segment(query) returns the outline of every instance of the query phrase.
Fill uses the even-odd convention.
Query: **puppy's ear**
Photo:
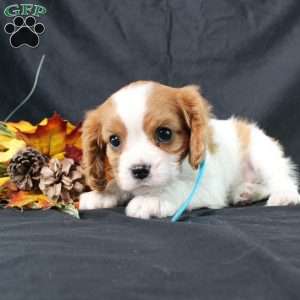
[[[83,157],[83,167],[87,183],[92,190],[101,191],[105,190],[108,180],[105,170],[108,163],[108,160],[106,156],[106,146],[102,138],[101,111],[100,107],[87,113],[86,118],[83,124],[82,135]]]
[[[177,100],[182,112],[187,126],[190,130],[189,155],[189,161],[191,166],[196,170],[204,157],[207,144],[208,136],[208,125],[209,119],[211,115],[211,108],[207,101],[203,98],[199,91],[199,87],[191,85],[179,89]]]

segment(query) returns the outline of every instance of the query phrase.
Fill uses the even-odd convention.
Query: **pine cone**
[[[25,148],[14,155],[9,164],[7,171],[11,179],[16,185],[20,190],[32,191],[37,189],[40,177],[40,172],[43,166],[47,164],[48,159],[46,157],[36,150],[31,148]]]
[[[41,175],[39,187],[42,192],[48,197],[53,200],[61,200],[67,202],[73,202],[73,200],[77,199],[80,193],[82,193],[85,189],[84,178],[82,170],[80,166],[75,163],[73,159],[66,158],[60,162],[58,159],[52,158],[49,163],[48,166],[44,166],[41,171]]]

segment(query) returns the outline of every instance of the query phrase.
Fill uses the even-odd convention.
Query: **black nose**
[[[152,168],[148,165],[140,164],[142,165],[136,165],[131,168],[131,170],[133,177],[137,179],[142,179],[140,180],[147,178],[150,173],[150,168]]]

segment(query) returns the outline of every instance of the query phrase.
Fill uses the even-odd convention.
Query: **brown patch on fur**
[[[238,138],[240,142],[240,145],[242,153],[244,154],[248,152],[250,143],[251,141],[251,124],[245,120],[237,119],[235,119],[234,122],[237,132]]]
[[[154,83],[151,93],[147,102],[147,112],[144,118],[144,130],[151,141],[160,148],[168,153],[177,155],[180,161],[184,157],[185,157],[188,151],[189,137],[189,130],[186,124],[181,110],[176,101],[177,91],[176,89]],[[171,129],[173,133],[172,139],[170,143],[162,144],[164,143],[158,143],[155,137],[155,132],[158,127],[167,127]]]
[[[206,101],[201,95],[197,86],[188,86],[181,88],[174,88],[155,83],[153,89],[148,101],[147,113],[144,120],[144,129],[151,141],[166,152],[178,155],[180,161],[189,153],[189,161],[192,167],[196,169],[203,158],[209,140],[208,129],[208,123],[210,116],[210,107]],[[155,138],[155,130],[159,127],[168,127],[175,133],[170,143],[164,144],[158,144]]]
[[[119,118],[117,114],[112,101],[109,99],[94,110],[87,113],[86,118],[83,124],[83,132],[82,136],[83,140],[83,166],[87,182],[92,189],[99,191],[104,191],[108,183],[114,179],[117,171],[119,157],[122,149],[122,143],[124,143],[127,135],[125,127]],[[107,145],[109,141],[109,137],[113,134],[117,134],[121,139],[121,146],[117,149],[113,149]]]

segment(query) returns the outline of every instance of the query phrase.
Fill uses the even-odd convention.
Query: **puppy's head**
[[[197,86],[188,86],[180,88],[173,88],[153,82],[135,82],[123,88],[114,94],[100,106],[87,114],[83,127],[83,161],[88,184],[93,190],[103,191],[109,182],[115,180],[122,190],[134,192],[140,189],[151,188],[163,186],[179,174],[182,160],[188,155],[191,166],[196,169],[203,158],[207,143],[208,123],[210,112],[210,107],[200,94]]]

